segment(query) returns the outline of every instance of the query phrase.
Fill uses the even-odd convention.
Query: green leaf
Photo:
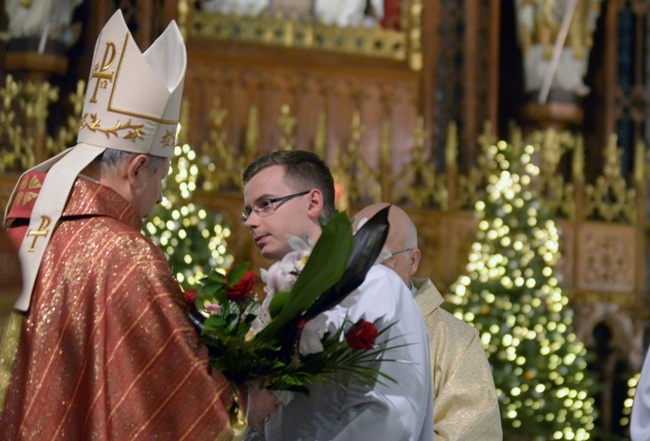
[[[226,325],[224,329],[224,333],[228,335],[232,335],[235,334],[234,331],[239,323],[239,316],[235,315],[228,315],[226,319]]]
[[[272,318],[275,318],[281,312],[288,300],[291,293],[287,291],[283,291],[275,294],[269,305],[269,312]]]
[[[245,262],[240,264],[233,268],[228,272],[228,286],[233,286],[237,284],[243,277],[247,270],[249,266],[249,262]]]
[[[225,278],[223,274],[215,269],[212,269],[208,275],[200,281],[204,284],[204,285],[208,283],[226,284],[225,283]]]
[[[330,309],[339,303],[355,289],[363,283],[367,273],[379,255],[384,245],[389,230],[388,217],[390,205],[379,211],[362,226],[354,236],[352,250],[348,264],[342,276],[333,287],[318,298],[302,318],[308,321],[322,312]]]
[[[222,289],[222,287],[215,285],[209,284],[211,285],[204,285],[198,288],[196,294],[198,299],[202,299],[202,300],[214,298],[218,291]]]
[[[240,321],[237,327],[236,331],[235,336],[241,339],[243,339],[250,329],[251,327],[250,322],[244,321]]]
[[[301,274],[296,282],[284,307],[278,316],[257,335],[256,339],[271,341],[278,341],[285,333],[285,326],[296,320],[305,310],[311,306],[318,297],[336,283],[341,277],[347,265],[352,248],[353,235],[350,220],[344,212],[335,214],[322,228],[322,232]]]
[[[205,320],[203,332],[217,332],[222,330],[226,325],[226,321],[221,317],[214,315],[212,315]]]
[[[203,310],[206,302],[212,303],[223,304],[227,303],[227,298],[224,286],[217,284],[211,284],[209,285],[205,285],[199,288],[196,293],[197,299],[196,303],[199,310]]]

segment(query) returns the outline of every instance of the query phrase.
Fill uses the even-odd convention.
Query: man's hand
[[[279,408],[282,402],[266,388],[260,388],[260,383],[257,381],[253,381],[246,383],[249,395],[248,411],[247,413],[249,426],[254,430],[259,432],[272,413],[276,412]]]

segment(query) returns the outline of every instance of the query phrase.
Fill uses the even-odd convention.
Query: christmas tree
[[[505,439],[586,440],[593,436],[595,412],[593,398],[595,383],[587,368],[587,350],[572,331],[572,313],[553,268],[559,257],[558,232],[555,223],[540,204],[531,183],[539,171],[532,161],[535,150],[532,144],[522,147],[502,141],[490,147],[488,154],[495,167],[495,173],[489,177],[484,199],[475,204],[479,217],[478,230],[469,256],[466,275],[462,275],[452,286],[449,298],[454,314],[477,328],[491,365],[498,394]]]
[[[188,144],[176,146],[170,167],[170,173],[164,184],[164,195],[162,203],[153,209],[144,228],[145,233],[159,246],[167,256],[171,270],[181,286],[185,289],[190,289],[213,268],[225,269],[232,264],[233,257],[226,252],[226,240],[230,234],[229,228],[223,224],[221,215],[204,209],[191,202],[191,196],[195,189],[198,172],[195,153]]]

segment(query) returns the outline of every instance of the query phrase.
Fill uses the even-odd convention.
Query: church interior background
[[[247,260],[257,270],[270,264],[259,256],[238,218],[243,204],[239,175],[248,161],[272,149],[304,149],[317,152],[328,162],[336,179],[337,208],[351,213],[376,200],[403,206],[417,225],[423,260],[417,275],[431,278],[448,300],[446,307],[478,328],[495,372],[506,439],[627,439],[631,404],[648,342],[647,197],[650,136],[648,2],[631,0],[194,0],[89,1],[7,0],[1,16],[0,192],[3,208],[21,171],[74,144],[96,35],[117,7],[121,8],[139,46],[146,49],[172,18],[180,24],[189,52],[182,123],[164,203],[148,219],[145,229],[166,252],[180,283],[190,287],[207,268]],[[524,254],[512,251],[504,266],[516,276],[505,280],[490,243],[511,244],[498,232],[509,213],[531,205],[547,214],[557,229],[553,275],[535,275]],[[555,307],[564,311],[559,320],[552,319],[527,281],[534,278],[562,291]],[[558,341],[549,341],[551,327],[585,347],[559,361],[543,357]],[[584,391],[562,392],[563,372],[577,358],[586,362]],[[500,175],[517,184],[531,174],[530,185],[509,187],[496,198],[489,197]],[[505,308],[518,326],[485,326],[495,310]],[[513,355],[524,340],[536,341],[539,351],[527,359]],[[533,236],[537,216],[526,212],[528,227],[520,234]],[[517,385],[498,380],[505,362]],[[521,336],[523,319],[545,326],[530,326]],[[486,281],[501,273],[497,286]]]

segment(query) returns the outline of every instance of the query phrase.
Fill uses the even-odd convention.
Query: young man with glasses
[[[421,255],[418,245],[416,227],[406,213],[394,204],[389,211],[389,233],[384,247],[393,254],[381,263],[394,270],[411,290],[421,310],[429,333],[434,385],[434,428],[436,440],[453,441],[499,441],[503,439],[498,401],[489,363],[476,329],[442,309],[443,298],[430,279],[413,277],[418,268]],[[354,218],[356,229],[365,220],[390,204],[379,203],[363,208]]]
[[[378,370],[394,378],[396,383],[385,379],[368,388],[346,377],[337,377],[346,387],[341,387],[332,382],[312,385],[309,395],[297,394],[266,422],[262,433],[250,433],[247,440],[289,441],[296,440],[318,440],[433,441],[433,395],[427,334],[421,314],[409,291],[394,272],[380,265],[375,265],[370,269],[362,285],[345,301],[325,313],[330,329],[336,329],[346,322],[354,323],[361,318],[376,323],[379,330],[393,324],[379,339],[390,339],[390,348],[376,364]],[[260,157],[243,171],[244,199],[243,221],[264,258],[279,260],[292,250],[286,235],[296,236],[314,244],[321,234],[319,216],[330,217],[334,212],[334,188],[332,176],[327,166],[317,155],[304,151],[278,151]]]
[[[265,258],[279,260],[291,250],[286,239],[287,233],[304,239],[317,238],[320,234],[319,216],[330,217],[334,212],[334,188],[333,179],[328,168],[318,157],[307,152],[295,151],[293,152],[276,152],[261,157],[249,165],[243,173],[245,206],[240,219],[249,230],[255,243]]]

